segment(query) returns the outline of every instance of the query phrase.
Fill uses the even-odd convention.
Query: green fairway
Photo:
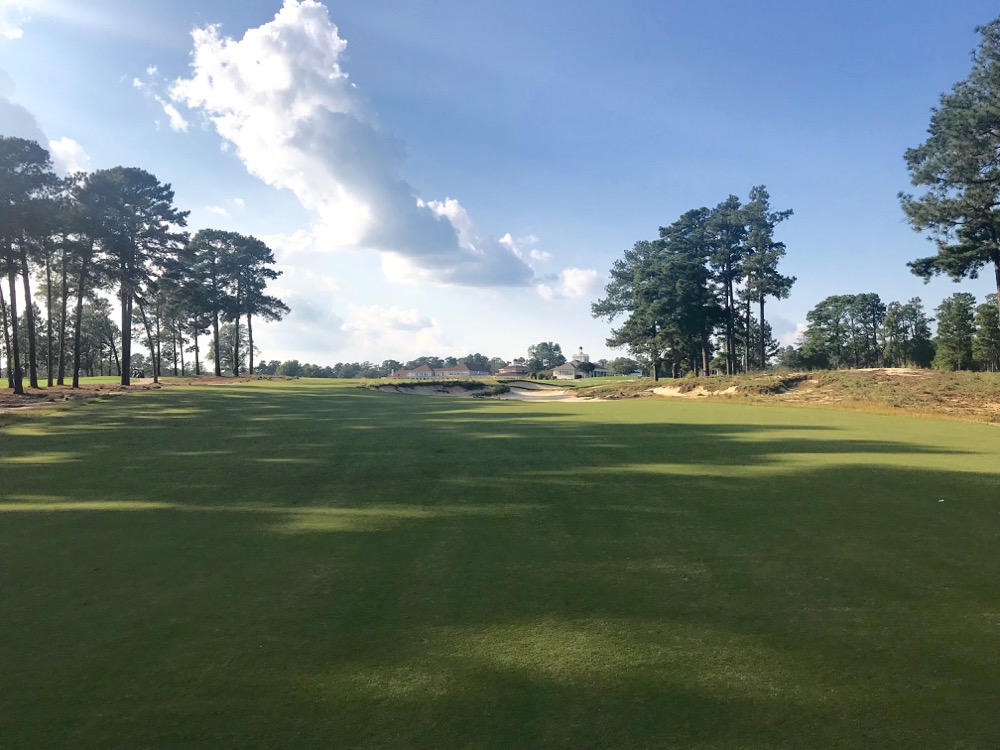
[[[1000,432],[996,426],[797,408],[655,399],[543,404],[395,395],[328,381],[302,381],[166,388],[19,418],[0,431],[0,748],[995,748],[1000,746]]]

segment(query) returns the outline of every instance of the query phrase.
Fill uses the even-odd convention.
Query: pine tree
[[[975,331],[973,342],[973,356],[982,368],[995,372],[1000,371],[1000,313],[997,308],[996,295],[992,294],[987,296],[985,303],[977,306],[974,319]]]
[[[784,299],[788,297],[796,277],[782,275],[778,270],[778,265],[786,251],[784,243],[774,241],[773,236],[776,225],[793,215],[792,209],[781,211],[770,211],[770,196],[762,184],[751,189],[749,202],[744,209],[748,229],[746,242],[747,254],[744,263],[746,282],[744,294],[747,299],[759,303],[759,322],[765,322],[764,311],[766,298]],[[761,368],[765,367],[768,359],[766,349],[766,337],[761,336],[759,340],[759,361]]]
[[[908,264],[912,272],[926,279],[942,273],[955,279],[976,278],[981,269],[992,265],[998,291],[1000,287],[1000,159],[996,158],[1000,150],[1000,29],[1000,17],[979,28],[981,42],[974,56],[973,68],[968,78],[955,84],[951,92],[942,96],[931,117],[928,139],[921,145],[906,152],[905,157],[913,185],[927,187],[927,192],[918,197],[908,193],[899,193],[903,209],[915,231],[928,231],[937,248],[936,255],[915,260]]]
[[[144,299],[148,299],[152,281],[171,267],[184,247],[185,235],[174,228],[185,226],[188,213],[177,210],[173,204],[174,194],[170,185],[160,183],[154,175],[137,168],[117,167],[89,174],[86,185],[87,205],[99,245],[102,264],[107,276],[116,283],[121,310],[122,362],[130,362],[134,305],[139,305],[140,317],[148,329],[149,320],[144,310]],[[123,367],[121,385],[130,384],[130,367]]]
[[[935,368],[950,370],[964,370],[971,369],[973,362],[972,344],[975,332],[974,317],[975,296],[968,293],[956,293],[945,299],[936,309],[938,322],[934,363]]]

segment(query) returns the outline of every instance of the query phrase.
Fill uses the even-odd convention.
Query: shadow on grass
[[[15,657],[5,659],[3,746],[668,747],[992,747],[1000,740],[994,714],[1000,608],[996,596],[998,493],[995,448],[979,439],[989,428],[936,425],[949,434],[921,435],[907,422],[764,409],[597,405],[550,406],[460,402],[288,387],[276,392],[170,391],[44,418],[3,443],[0,546],[8,555],[0,586],[0,639]],[[237,439],[262,413],[275,418],[258,439]]]

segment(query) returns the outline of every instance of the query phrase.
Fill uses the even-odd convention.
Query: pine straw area
[[[42,386],[36,389],[26,386],[24,395],[16,394],[7,388],[0,391],[0,412],[34,408],[69,402],[109,397],[134,392],[158,389],[162,386],[151,381],[137,380],[130,387],[114,383],[84,383],[75,389],[69,386],[54,385],[50,387]]]
[[[949,372],[906,368],[875,368],[871,369],[785,373],[766,373],[735,376],[689,377],[675,380],[664,379],[654,383],[651,379],[606,381],[591,386],[575,380],[578,395],[610,399],[649,397],[723,398],[751,402],[796,404],[848,409],[879,413],[909,413],[917,415],[973,421],[1000,423],[1000,373]]]
[[[82,378],[79,387],[75,389],[68,385],[47,387],[43,378],[38,389],[29,387],[25,378],[25,393],[21,395],[13,393],[9,388],[0,389],[0,413],[9,412],[79,401],[96,400],[125,394],[155,390],[165,387],[193,385],[235,385],[262,380],[287,380],[292,379],[278,376],[266,377],[251,376],[229,377],[225,376],[221,377],[204,375],[183,377],[169,376],[162,376],[159,383],[155,383],[152,378],[133,378],[130,386],[123,386],[112,377]]]

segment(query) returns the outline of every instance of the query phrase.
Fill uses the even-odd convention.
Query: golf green
[[[656,399],[571,403],[526,403],[386,394],[326,380],[177,387],[20,417],[0,430],[0,748],[997,748],[1000,743],[1000,433],[995,426],[811,409]]]

